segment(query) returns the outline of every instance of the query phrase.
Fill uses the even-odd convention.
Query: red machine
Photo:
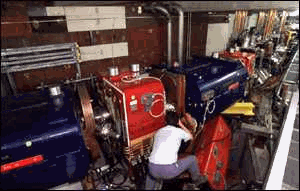
[[[219,55],[221,58],[225,58],[238,59],[241,61],[246,68],[249,74],[249,76],[252,76],[254,73],[254,67],[256,56],[256,54],[255,53],[251,53],[236,51],[231,53],[231,52],[225,50],[225,51],[220,52]]]
[[[152,141],[154,135],[157,130],[165,125],[165,94],[163,85],[160,80],[160,79],[152,77],[142,77],[133,72],[128,72],[120,74],[118,72],[114,75],[103,79],[104,83],[105,99],[109,110],[112,115],[120,134],[122,135],[123,141],[125,143],[124,153],[131,163],[141,156],[149,155],[151,151]]]
[[[212,189],[220,190],[225,189],[226,179],[226,173],[228,168],[229,162],[229,150],[231,146],[231,131],[226,123],[224,119],[220,114],[214,118],[206,123],[200,136],[199,141],[197,141],[195,153],[199,164],[199,169],[202,174],[207,176],[209,184]]]

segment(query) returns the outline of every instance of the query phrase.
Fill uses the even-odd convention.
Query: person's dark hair
[[[166,120],[168,125],[173,125],[171,126],[179,127],[178,124],[178,120],[179,122],[180,117],[176,112],[172,111],[167,111],[166,114]]]

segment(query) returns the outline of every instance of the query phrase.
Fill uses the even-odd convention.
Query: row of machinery
[[[279,84],[289,62],[289,57],[294,55],[298,46],[292,44],[287,55],[280,61],[275,55],[267,61],[273,61],[272,68],[264,68],[264,56],[258,57],[259,51],[246,49],[229,49],[218,53],[218,57],[201,57],[195,56],[190,60],[175,66],[171,64],[156,64],[147,71],[138,64],[130,64],[130,71],[120,72],[117,66],[109,67],[106,76],[92,76],[88,78],[81,78],[80,67],[76,58],[78,50],[73,43],[3,50],[1,64],[2,76],[7,75],[5,79],[12,86],[10,73],[56,66],[61,63],[70,64],[75,64],[77,71],[76,79],[49,85],[42,84],[36,91],[3,96],[1,102],[1,187],[5,189],[22,188],[50,188],[66,182],[81,181],[84,189],[100,189],[96,182],[101,180],[106,189],[112,189],[116,186],[123,186],[128,180],[134,186],[125,188],[132,189],[143,189],[147,168],[148,157],[151,151],[153,139],[155,132],[166,125],[165,117],[166,111],[173,110],[180,114],[190,113],[194,120],[185,123],[194,135],[195,139],[187,148],[184,153],[194,153],[198,159],[200,172],[208,177],[208,188],[213,189],[226,189],[232,153],[231,149],[232,145],[241,143],[235,141],[233,123],[238,124],[241,120],[229,120],[219,113],[226,111],[240,101],[245,101],[257,103],[261,119],[256,125],[269,126],[266,106],[280,107],[281,103],[275,96],[271,96],[275,104],[268,104],[262,103],[264,98],[259,91],[268,89],[281,96],[281,88],[275,89]],[[58,63],[56,54],[69,48],[70,60],[63,59]],[[273,136],[273,132],[259,129],[254,131],[264,132],[267,137]],[[96,162],[105,158],[105,165],[97,166]],[[36,54],[43,60],[47,60],[47,64],[39,63]],[[155,6],[151,9],[163,10],[160,6]],[[52,61],[49,52],[54,56]],[[247,118],[249,123],[254,119]]]
[[[2,98],[1,176],[5,180],[2,185],[5,188],[36,188],[56,185],[72,179],[82,178],[88,174],[89,164],[98,160],[103,152],[109,167],[113,167],[116,163],[122,163],[124,168],[128,169],[127,176],[136,181],[140,181],[141,172],[139,164],[145,164],[150,153],[154,134],[160,128],[166,125],[165,118],[165,110],[174,110],[179,112],[190,112],[199,125],[192,130],[196,134],[204,122],[231,105],[236,101],[244,96],[245,82],[248,75],[246,70],[239,62],[197,57],[190,66],[185,66],[178,68],[170,68],[158,67],[150,73],[142,73],[138,64],[131,65],[132,71],[120,73],[117,67],[111,67],[107,76],[97,76],[85,81],[41,87],[41,90]],[[204,157],[207,153],[218,153],[215,162],[209,162],[209,166],[214,164],[223,178],[227,169],[230,140],[230,131],[227,127],[226,133],[218,133],[218,131],[224,132],[226,126],[220,125],[221,130],[211,127],[203,132],[209,134],[197,151],[201,166],[201,170],[212,174],[209,180],[214,185],[216,171],[204,164],[211,160]],[[215,141],[222,136],[227,146],[218,145]],[[217,121],[222,124],[226,124],[220,116]],[[184,96],[174,96],[179,91]],[[204,153],[201,149],[206,149]]]
[[[198,124],[191,129],[196,137],[192,150],[199,162],[199,169],[207,176],[211,189],[224,189],[229,165],[232,130],[226,121],[219,113],[225,110],[238,101],[247,97],[245,91],[249,86],[249,73],[240,61],[218,59],[211,57],[195,57],[191,63],[178,67],[170,67],[162,65],[157,65],[148,73],[143,72],[136,63],[131,66],[131,71],[120,73],[117,67],[110,67],[107,76],[98,76],[66,83],[44,86],[38,91],[2,97],[1,158],[1,176],[3,180],[2,188],[40,188],[51,187],[72,180],[85,180],[85,188],[94,188],[88,177],[92,175],[90,165],[104,156],[109,169],[120,163],[124,179],[130,178],[137,185],[142,185],[146,174],[147,159],[150,153],[154,134],[157,130],[165,125],[165,112],[170,109],[181,113],[189,112]],[[107,181],[113,181],[112,177]]]

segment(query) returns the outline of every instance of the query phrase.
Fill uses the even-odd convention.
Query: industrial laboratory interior
[[[299,190],[299,1],[46,1],[13,1],[3,0],[1,4],[1,174],[1,189],[98,190],[147,190],[148,180],[153,182],[152,189],[209,190]],[[182,169],[175,176],[155,175],[153,169],[153,157],[165,143],[158,144],[163,130],[173,128],[190,136],[188,140],[178,139],[178,144],[170,144],[170,150],[174,151],[175,163],[158,163],[166,173],[166,166],[177,166],[187,159],[193,159],[196,171],[200,173],[204,181],[196,185],[192,167]],[[177,138],[177,133],[164,133],[166,141]],[[174,125],[169,123],[169,113],[180,119]],[[161,158],[171,157],[166,153]]]

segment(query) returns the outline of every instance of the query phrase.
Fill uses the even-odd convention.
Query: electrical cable
[[[208,102],[208,109],[207,110],[209,114],[212,114],[214,112],[216,104],[215,100],[214,99]],[[213,103],[214,104],[212,109],[210,112],[209,108],[211,103]]]
[[[125,76],[121,78],[121,81],[126,83],[130,83],[134,82],[138,80],[147,79],[153,79],[157,80],[161,82],[162,81],[158,78],[154,77],[148,77],[150,76],[139,78],[135,78],[131,80],[124,80],[129,77],[127,76]],[[153,96],[153,98],[158,95],[162,96],[163,98],[164,99],[160,99],[153,101],[150,107],[151,109],[155,103],[162,101],[164,104],[165,100],[165,96],[161,93],[154,93]],[[163,110],[160,114],[156,115],[155,116],[152,112],[150,108],[149,114],[154,118],[156,118],[160,117],[165,113],[165,109],[163,109]]]
[[[120,159],[117,159],[117,162],[107,169],[106,169],[102,171],[101,168],[95,168],[95,164],[94,163],[93,168],[88,171],[88,174],[94,179],[95,183],[98,182],[100,183],[95,184],[95,188],[96,188],[101,184],[107,185],[105,186],[108,188],[115,188],[113,189],[119,188],[123,188],[121,185],[125,183],[128,178],[128,174],[125,168],[123,169],[119,167],[115,167],[119,164],[124,167],[124,165],[122,164]],[[122,181],[118,183],[114,182],[114,177],[115,177],[118,175],[124,176]],[[96,181],[94,175],[98,176],[97,177]],[[129,187],[125,186],[124,187],[124,189]],[[95,174],[91,173],[94,172]]]
[[[162,116],[165,112],[164,110],[159,114],[158,115],[154,115],[151,110],[150,108],[149,114],[154,118],[157,118]],[[151,107],[151,109],[154,104],[155,103],[159,102],[160,101],[164,102],[164,100],[162,99],[157,99],[159,100],[154,100],[156,101],[152,102]]]
[[[161,80],[159,78],[147,76],[139,78],[134,78],[130,80],[124,80],[129,78],[129,76],[125,76],[121,78],[121,81],[126,83],[130,83],[134,82],[138,80],[147,79],[153,79],[157,80],[161,82]]]
[[[202,130],[206,120],[206,113],[209,112],[207,113],[211,114],[213,113],[215,109],[216,103],[214,99],[210,99],[212,100],[208,100],[207,103],[203,117],[203,122],[202,122],[200,127],[201,127],[200,131],[198,132],[196,136],[198,136]],[[212,103],[214,104],[212,109],[210,111],[209,108],[211,104]]]

